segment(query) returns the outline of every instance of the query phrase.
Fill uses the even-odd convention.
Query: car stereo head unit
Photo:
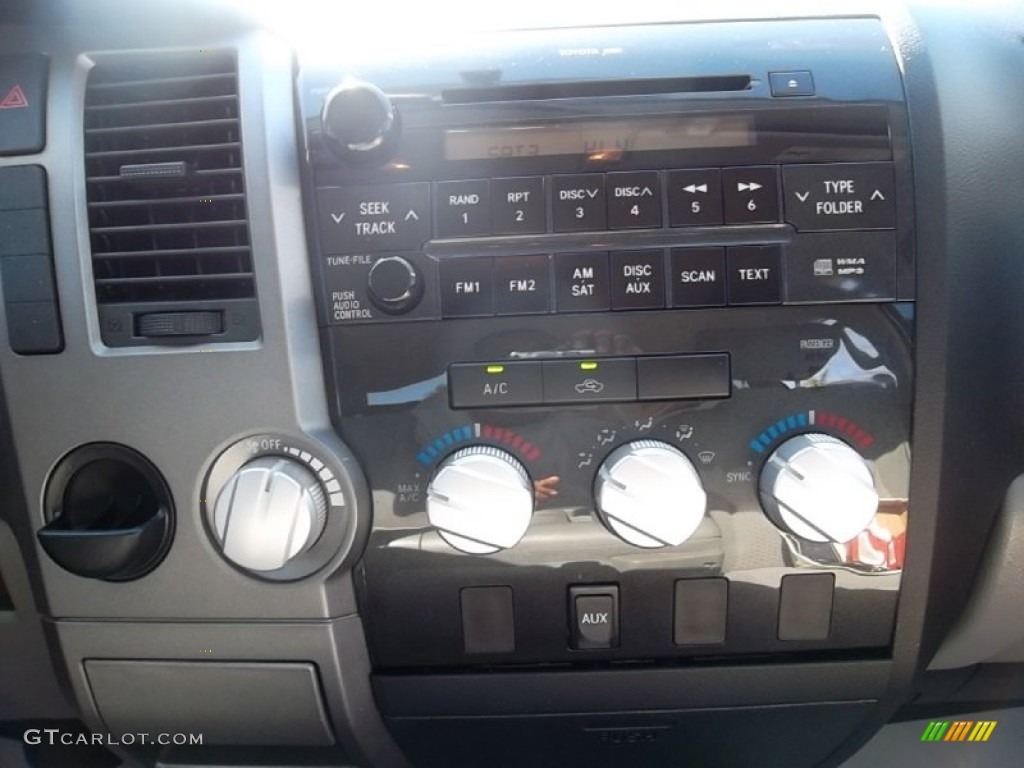
[[[647,26],[495,34],[422,57],[359,64],[334,55],[300,62],[299,86],[306,152],[305,191],[335,426],[362,463],[374,491],[374,530],[358,573],[374,662],[379,668],[560,663],[806,652],[874,652],[890,643],[907,522],[914,265],[907,125],[898,62],[876,19]]]

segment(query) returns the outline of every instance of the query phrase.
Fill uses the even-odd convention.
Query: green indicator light
[[[580,369],[583,371],[595,371],[598,367],[598,362],[580,362]]]
[[[505,365],[488,365],[485,370],[487,374],[502,374],[505,370]]]

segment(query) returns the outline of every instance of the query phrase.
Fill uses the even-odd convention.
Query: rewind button
[[[673,227],[702,226],[722,225],[723,220],[721,174],[717,168],[670,171],[667,176],[669,223]]]

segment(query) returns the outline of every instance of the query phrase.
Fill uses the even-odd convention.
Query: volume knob
[[[520,462],[505,451],[487,446],[474,446],[456,452],[441,463],[428,488],[426,505],[429,522],[452,547],[471,554],[489,554],[516,545],[527,530],[533,513],[533,489],[526,470]]]
[[[610,530],[628,543],[638,547],[653,548],[680,545],[695,532],[704,517],[706,509],[706,495],[696,469],[682,452],[670,445],[658,441],[644,440],[625,444],[613,451],[600,467],[595,483],[595,500],[599,517]]]
[[[877,512],[879,500],[870,468],[859,454],[844,442],[824,434],[810,433],[796,436],[782,443],[769,457],[760,476],[760,494],[764,511],[776,525],[803,539],[819,542],[847,542],[867,528]]]
[[[310,470],[292,459],[276,456],[263,456],[243,465],[225,485],[218,496],[214,510],[213,525],[217,540],[225,556],[238,565],[253,571],[272,571],[280,569],[293,558],[310,548],[319,538],[325,528],[327,504],[323,488]]]
[[[332,150],[341,157],[349,157],[378,155],[395,136],[397,129],[397,115],[388,96],[377,87],[365,82],[349,80],[327,93],[321,115],[322,130]]]

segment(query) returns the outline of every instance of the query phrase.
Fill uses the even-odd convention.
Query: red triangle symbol
[[[25,108],[29,106],[28,101],[20,85],[14,84],[0,102],[0,109],[12,109]]]

